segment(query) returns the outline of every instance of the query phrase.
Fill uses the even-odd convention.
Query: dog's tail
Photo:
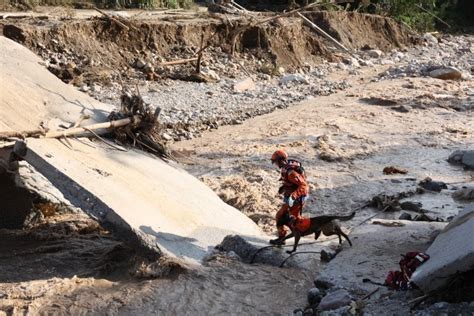
[[[342,221],[346,221],[350,220],[355,216],[356,212],[355,211],[353,212],[349,215],[343,216],[335,216],[338,220]]]

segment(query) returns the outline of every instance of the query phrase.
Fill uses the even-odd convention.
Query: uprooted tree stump
[[[127,118],[140,118],[137,120],[133,120],[130,124],[115,128],[111,132],[114,138],[123,144],[128,144],[166,159],[172,159],[171,155],[167,149],[161,136],[161,126],[158,119],[161,108],[154,110],[147,104],[143,100],[139,94],[124,93],[121,97],[121,107],[119,111],[113,111],[108,117],[110,121],[115,121]]]

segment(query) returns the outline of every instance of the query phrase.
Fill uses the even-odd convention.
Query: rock
[[[91,86],[91,91],[99,93],[97,92],[101,92],[102,88],[101,86],[96,83],[93,83]]]
[[[417,202],[405,201],[400,204],[401,209],[404,210],[412,211],[416,212],[420,212],[422,207],[422,203]]]
[[[434,309],[445,309],[449,307],[451,305],[447,302],[438,302],[434,304],[431,307]]]
[[[338,63],[337,66],[337,68],[343,70],[347,70],[348,68],[349,67],[345,64],[341,62],[342,63]]]
[[[297,74],[289,74],[282,77],[279,82],[280,85],[287,85],[290,83],[300,83],[309,84],[309,82],[304,76]]]
[[[156,73],[161,75],[165,73],[166,71],[164,67],[162,66],[157,66],[156,68],[155,66],[155,71]]]
[[[372,58],[378,58],[382,57],[383,53],[381,50],[373,49],[367,51],[367,55]]]
[[[461,164],[468,168],[474,169],[474,150],[458,150],[454,152],[453,152],[448,159],[448,162],[453,163]]]
[[[274,72],[274,66],[271,64],[263,64],[259,69],[260,72],[267,75],[272,75]]]
[[[154,72],[154,68],[152,64],[151,63],[147,63],[142,67],[144,72],[147,73],[152,73]]]
[[[215,81],[220,81],[220,78],[218,74],[214,71],[206,67],[202,67],[201,70],[201,74],[207,78],[212,80]]]
[[[428,43],[432,45],[437,45],[438,43],[438,39],[436,37],[429,33],[425,33],[423,36],[423,39]]]
[[[394,166],[388,166],[383,169],[383,173],[387,175],[396,174],[406,174],[409,172],[406,169]]]
[[[256,89],[256,87],[255,82],[251,79],[253,78],[248,78],[241,80],[234,84],[234,91],[240,93],[246,91],[251,91]]]
[[[77,65],[73,62],[67,62],[66,67],[66,68],[73,69],[77,68]]]
[[[405,56],[406,55],[401,52],[397,52],[394,54],[394,58],[397,59],[399,60],[397,61],[399,61],[405,57]]]
[[[444,67],[436,69],[435,69],[429,72],[428,74],[429,76],[437,79],[448,80],[458,80],[462,78],[462,72],[457,69],[453,67]]]
[[[166,133],[163,133],[162,136],[165,140],[169,141],[173,139],[173,137]]]
[[[344,307],[340,307],[340,308],[328,311],[323,311],[318,314],[320,316],[347,316],[352,315],[349,311],[349,307],[345,306]]]
[[[279,75],[283,75],[285,73],[285,69],[284,68],[280,66],[280,67],[277,68],[277,74]]]
[[[444,189],[447,189],[447,187],[446,183],[439,181],[433,181],[431,178],[427,177],[418,184],[423,188],[423,189],[436,192],[440,192]]]
[[[313,305],[317,304],[321,301],[322,297],[322,293],[321,292],[318,288],[314,287],[315,288],[312,288],[308,291],[307,298],[309,305]]]
[[[411,214],[407,213],[405,213],[405,212],[401,214],[399,218],[401,220],[412,220],[412,218]]]
[[[436,238],[429,248],[425,251],[431,257],[412,274],[411,281],[426,293],[433,292],[447,285],[457,274],[471,270],[474,265],[474,243],[472,242],[474,229],[474,204],[470,204],[453,219]]]
[[[144,60],[140,58],[139,58],[135,60],[134,65],[135,68],[142,69],[146,64]]]
[[[89,86],[88,86],[85,84],[83,85],[78,89],[83,92],[88,92],[90,90]]]
[[[320,257],[321,261],[326,262],[328,262],[332,260],[337,254],[337,253],[333,251],[329,251],[324,249],[322,249],[320,255]]]
[[[454,164],[462,164],[462,161],[463,157],[466,152],[472,152],[469,150],[457,150],[450,154],[450,155],[448,158],[448,162]],[[474,151],[472,151],[473,152],[474,154]]]
[[[334,286],[334,283],[333,283],[328,279],[324,277],[318,277],[314,282],[315,287],[319,288],[317,289],[325,290],[329,289]]]
[[[359,62],[361,66],[363,66],[374,67],[374,63],[368,60],[362,60]]]
[[[425,214],[419,214],[413,218],[413,221],[424,221],[429,222],[438,221],[442,221],[438,218],[435,219]]]
[[[248,263],[262,263],[271,265],[276,266],[280,266],[281,262],[287,257],[283,254],[270,248],[263,251],[257,252],[260,249],[251,244],[239,235],[227,235],[224,239],[220,244],[215,247],[217,250],[227,252],[233,251],[243,262]],[[297,266],[294,262],[289,262],[285,265],[290,266]]]
[[[399,105],[401,106],[396,106],[391,108],[392,110],[402,113],[406,113],[410,112],[410,107],[409,107],[405,105]]]
[[[239,257],[234,251],[229,251],[227,254],[228,257],[233,260],[240,261],[241,261],[240,255]]]
[[[360,63],[359,62],[356,58],[352,57],[348,57],[350,58],[344,58],[343,61],[345,64],[350,65],[356,67],[360,67]]]
[[[465,81],[472,80],[473,78],[473,77],[469,72],[465,71],[463,71],[461,77],[462,80],[467,80]]]
[[[457,190],[452,194],[453,198],[455,198],[461,200],[474,200],[474,187],[468,187],[461,189]]]
[[[322,311],[337,309],[338,308],[349,305],[351,302],[351,298],[349,294],[346,290],[342,289],[339,289],[334,291],[327,294],[322,299],[318,307],[319,310]]]
[[[474,151],[467,151],[469,152],[465,152],[462,158],[462,159],[461,163],[468,168],[473,169],[474,169]]]

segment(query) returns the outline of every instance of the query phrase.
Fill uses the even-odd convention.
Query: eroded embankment
[[[128,28],[101,18],[38,21],[31,19],[24,19],[13,23],[8,21],[0,23],[0,27],[4,35],[28,47],[44,59],[51,70],[65,81],[73,81],[77,85],[97,81],[106,82],[120,74],[124,78],[136,77],[156,80],[167,77],[182,78],[183,66],[158,66],[162,62],[195,56],[201,45],[201,36],[210,45],[203,60],[205,65],[222,75],[234,77],[236,72],[255,71],[270,73],[281,67],[288,71],[293,71],[304,66],[318,63],[324,59],[337,59],[323,39],[303,24],[300,18],[280,18],[268,23],[251,26],[252,22],[244,18],[227,17],[214,14],[196,13],[196,15],[137,19],[130,19]],[[384,17],[342,12],[316,12],[308,14],[311,19],[349,48],[375,47],[386,49],[407,45],[411,42],[411,38],[402,26],[390,19]],[[142,60],[150,66],[137,65],[137,59]],[[238,60],[237,65],[231,65],[230,59]]]

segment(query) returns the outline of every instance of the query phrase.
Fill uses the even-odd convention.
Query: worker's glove
[[[292,197],[293,196],[289,196],[287,200],[287,203],[290,208],[293,206],[295,201]]]

